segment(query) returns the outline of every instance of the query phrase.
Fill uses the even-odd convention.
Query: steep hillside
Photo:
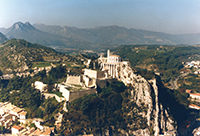
[[[91,133],[97,135],[130,135],[145,136],[156,135],[154,136],[163,135],[177,135],[179,128],[183,121],[189,117],[189,113],[185,106],[189,105],[183,105],[182,101],[177,98],[174,91],[165,88],[162,83],[160,78],[156,75],[150,80],[148,80],[133,71],[130,66],[117,65],[116,69],[117,73],[116,74],[118,81],[116,79],[106,80],[101,80],[97,82],[98,86],[98,94],[91,95],[80,98],[74,101],[68,106],[69,112],[65,113],[62,124],[62,135],[66,135],[70,134],[74,135],[87,133],[89,134]],[[183,98],[183,100],[187,101],[187,98]],[[127,86],[126,88],[124,84]],[[69,132],[67,128],[70,130]]]
[[[11,71],[15,69],[16,71],[20,70],[23,71],[32,65],[32,62],[40,61],[44,61],[45,59],[54,60],[59,60],[58,55],[58,53],[54,50],[50,48],[36,44],[32,44],[24,40],[16,39],[12,39],[8,41],[1,45],[0,50],[0,66],[2,70],[8,69],[7,70]]]
[[[2,43],[6,41],[7,39],[8,41],[7,37],[0,32],[0,43]]]
[[[159,76],[155,75],[149,80],[146,79],[140,75],[136,73],[131,69],[130,65],[125,67],[120,65],[116,67],[117,73],[117,79],[127,85],[133,88],[130,92],[130,98],[140,107],[145,107],[143,111],[140,113],[147,121],[147,125],[148,125],[150,129],[144,128],[146,129],[141,130],[141,129],[134,132],[133,131],[134,135],[151,135],[153,134],[157,136],[157,135],[161,134],[176,135],[177,131],[177,127],[180,127],[181,123],[189,117],[189,111],[186,110],[188,105],[186,97],[181,100],[179,100],[175,94],[176,93],[174,90],[170,90],[164,87],[161,80]],[[134,110],[134,107],[133,110],[129,111],[130,115]],[[132,124],[129,125],[132,126]],[[152,129],[153,131],[150,130]]]

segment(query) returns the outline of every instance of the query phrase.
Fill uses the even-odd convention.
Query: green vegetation
[[[161,73],[162,73],[164,79],[165,78],[173,78],[179,75],[179,70],[183,67],[182,62],[183,61],[187,61],[192,60],[190,59],[195,57],[198,53],[199,55],[200,47],[188,46],[173,46],[147,45],[127,45],[125,46],[121,46],[117,48],[114,50],[115,54],[119,54],[124,60],[129,60],[131,64],[133,67],[137,67],[142,69],[146,69],[150,71],[156,70]]]
[[[40,62],[44,64],[44,58],[49,58],[49,56],[53,56],[54,60],[60,60],[58,59],[62,56],[54,50],[50,48],[46,47],[36,44],[32,44],[24,40],[18,39],[12,39],[4,43],[3,44],[1,48],[0,46],[0,67],[2,71],[6,71],[5,69],[11,68],[12,70],[17,69],[17,68],[26,66],[31,67],[35,64]]]
[[[1,91],[0,92],[0,101],[4,102],[9,101],[13,104],[19,107],[24,108],[26,109],[28,118],[32,118],[37,117],[45,119],[46,123],[46,125],[53,126],[54,124],[54,115],[62,111],[63,103],[58,102],[53,98],[45,100],[43,95],[41,95],[40,91],[35,89],[31,86],[31,83],[33,83],[36,81],[40,81],[48,83],[48,86],[51,86],[54,82],[58,82],[60,79],[65,78],[66,74],[66,68],[61,65],[53,69],[50,72],[48,76],[47,75],[45,70],[41,71],[37,74],[32,77],[28,76],[29,77],[20,77],[16,76],[12,79],[8,81],[6,80],[0,80]],[[52,92],[54,93],[60,96],[62,96],[62,94],[58,92]],[[51,92],[50,88],[48,88]]]
[[[146,128],[147,126],[145,118],[138,114],[145,107],[138,107],[134,101],[130,101],[128,97],[129,97],[129,90],[125,87],[123,83],[115,80],[111,80],[113,81],[105,88],[99,88],[98,91],[100,93],[86,96],[78,99],[69,104],[68,108],[69,112],[65,113],[62,125],[61,132],[62,135],[67,135],[67,133],[71,133],[73,135],[82,134],[85,132],[88,134],[92,133],[95,134],[101,134],[105,132],[105,130],[113,130],[112,134],[116,135],[120,134],[119,129],[129,130],[127,129],[135,130],[141,128]],[[128,116],[128,113],[132,111],[133,112],[132,116]],[[134,124],[130,129],[127,124],[131,125]],[[132,110],[136,108],[138,110]]]
[[[60,65],[56,67],[51,69],[51,71],[49,71],[47,80],[43,80],[45,84],[46,83],[50,85],[52,85],[52,84],[57,82],[61,79],[66,77],[67,75],[67,71],[65,66]]]
[[[50,92],[51,94],[55,94],[60,97],[64,97],[61,92]]]
[[[194,92],[200,93],[200,89],[199,91],[200,85],[200,76],[194,74],[190,74],[186,76],[181,78],[178,80],[178,84],[180,85],[180,88],[189,89],[190,89]]]
[[[0,92],[0,101],[6,102],[4,101],[9,101],[15,105],[19,107],[22,107],[26,109],[28,113],[28,117],[37,117],[37,112],[36,112],[38,108],[42,103],[44,99],[44,98],[40,93],[38,90],[34,89],[31,86],[31,84],[33,81],[31,77],[24,78],[16,77],[9,81],[9,82],[7,86],[5,87],[3,87],[3,84]]]
[[[32,68],[37,67],[42,67],[51,66],[51,62],[33,62]]]
[[[0,125],[0,134],[4,134],[5,128],[3,125]]]
[[[30,67],[40,67],[49,66],[52,59],[59,60],[54,63],[57,67],[51,69],[47,75],[46,70],[41,71],[32,77],[29,76],[22,78],[16,76],[10,80],[0,80],[1,91],[0,92],[0,101],[11,101],[14,105],[25,108],[28,113],[27,116],[30,118],[37,117],[42,118],[46,121],[44,125],[54,126],[54,116],[59,112],[63,113],[62,109],[63,103],[59,103],[53,98],[45,100],[43,95],[37,90],[30,86],[36,81],[41,81],[46,84],[47,84],[48,92],[56,94],[61,97],[64,97],[58,91],[53,89],[54,83],[59,83],[66,80],[67,74],[74,75],[79,75],[83,73],[82,68],[84,68],[82,59],[89,58],[93,61],[92,62],[89,67],[92,69],[98,69],[99,67],[95,59],[95,56],[80,55],[72,56],[60,54],[49,48],[34,44],[29,43],[23,40],[12,39],[4,44],[4,47],[0,48],[0,53],[4,54],[0,58],[0,64],[2,71],[8,68],[17,68],[23,65],[21,62],[25,62]],[[130,90],[134,88],[128,88],[121,82],[112,79],[105,88],[98,88],[98,94],[95,94],[82,97],[74,101],[68,105],[69,112],[64,113],[62,125],[60,132],[61,135],[75,135],[87,133],[102,134],[108,130],[114,135],[120,135],[120,129],[126,131],[135,131],[135,130],[147,128],[147,120],[140,113],[147,113],[147,108],[142,103],[139,107],[134,100],[130,98]],[[199,48],[191,46],[160,46],[156,45],[148,46],[121,46],[115,50],[115,54],[119,54],[124,60],[129,60],[134,68],[136,73],[140,74],[148,80],[154,78],[158,80],[157,84],[159,92],[158,102],[161,103],[170,115],[170,117],[175,119],[180,124],[183,120],[187,118],[189,114],[186,107],[188,107],[189,102],[187,99],[187,94],[174,90],[166,89],[163,85],[160,78],[154,74],[155,70],[162,73],[164,78],[167,78],[166,81],[178,75],[182,65],[181,61],[188,60],[188,57],[194,57],[198,58],[196,54],[199,52]],[[189,86],[199,87],[198,81],[200,77],[187,77],[182,82]],[[155,95],[152,90],[151,94],[153,101],[155,97]],[[15,58],[20,58],[20,56],[24,56],[20,61]],[[153,133],[153,129],[149,128],[152,135]],[[80,89],[80,86],[74,85],[79,89]],[[153,102],[152,102],[155,107],[155,100]],[[13,58],[12,54],[16,55]],[[49,62],[44,61],[49,59]],[[2,73],[0,70],[0,76]]]
[[[41,109],[40,115],[41,113],[41,115],[44,119],[46,121],[44,125],[50,126],[54,126],[55,121],[54,117],[57,113],[62,111],[63,105],[63,103],[61,103],[57,102],[54,98],[48,98],[50,99],[46,99],[43,103],[39,109],[39,110]],[[42,110],[43,109],[45,110]]]

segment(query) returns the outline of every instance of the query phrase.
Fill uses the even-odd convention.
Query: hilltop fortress
[[[146,118],[146,120],[148,127],[134,131],[131,130],[127,133],[135,135],[150,135],[151,133],[157,136],[161,134],[166,135],[176,135],[177,131],[177,122],[172,117],[170,111],[171,107],[165,107],[165,106],[160,98],[164,97],[165,93],[159,84],[161,84],[159,78],[154,77],[153,79],[149,80],[146,79],[134,71],[131,67],[130,63],[127,61],[122,61],[121,57],[117,55],[112,55],[108,49],[107,53],[107,57],[100,56],[98,59],[98,63],[101,68],[98,70],[84,69],[84,74],[76,76],[74,75],[68,75],[66,81],[62,84],[56,84],[57,88],[62,94],[65,102],[63,107],[66,107],[67,102],[71,102],[76,99],[83,96],[97,93],[97,86],[106,87],[106,83],[104,83],[106,79],[110,79],[114,78],[124,83],[125,85],[130,86],[131,89],[129,90],[130,94],[130,102],[134,101],[138,107],[145,109],[139,113],[142,117]],[[128,115],[132,116],[132,114],[138,109],[134,108],[129,111]],[[130,124],[130,127],[134,127],[135,124]],[[62,108],[67,112],[67,109]],[[125,134],[124,131],[121,132]],[[149,128],[151,128],[151,132]]]
[[[96,90],[98,82],[100,82],[106,79],[115,78],[119,79],[118,76],[119,78],[120,67],[125,67],[129,66],[129,63],[126,61],[121,61],[121,57],[117,55],[110,55],[110,50],[108,50],[107,53],[107,57],[104,57],[100,56],[100,58],[98,60],[99,66],[100,64],[100,70],[83,69],[84,73],[83,75],[67,75],[67,77],[66,82],[62,85],[60,85],[59,90],[67,101],[69,102],[73,101],[73,100],[85,95],[97,93]],[[72,88],[74,89],[69,89]]]

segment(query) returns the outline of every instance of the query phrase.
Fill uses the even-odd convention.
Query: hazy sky
[[[103,26],[114,25],[123,26],[128,28],[132,28],[150,30],[169,33],[173,34],[188,33],[200,33],[200,0],[0,0],[0,28],[4,27],[8,28],[16,22],[20,21],[25,22],[29,21],[32,24],[40,22],[41,23],[49,25],[74,26],[80,28],[92,28],[98,26]]]

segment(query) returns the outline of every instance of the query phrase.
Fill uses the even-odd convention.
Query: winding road
[[[174,89],[178,89],[179,88],[177,84],[178,79],[185,76],[189,74],[191,72],[188,72],[184,73],[180,75],[173,81],[172,82],[172,78],[169,82],[171,85],[173,90]]]

